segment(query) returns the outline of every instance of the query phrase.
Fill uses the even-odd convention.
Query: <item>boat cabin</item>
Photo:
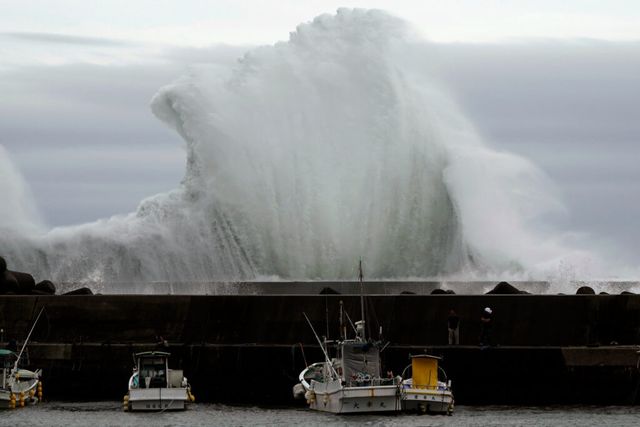
[[[187,379],[183,375],[183,370],[169,369],[169,361],[170,353],[159,351],[149,351],[135,354],[136,365],[134,371],[129,380],[129,392],[124,396],[123,409],[129,411],[184,410],[188,402],[193,402],[195,398],[191,393]]]
[[[380,362],[379,351],[377,347],[367,342],[347,342],[341,344],[340,365],[342,372],[342,376],[345,381],[347,386],[366,386],[373,385],[371,381],[380,377]]]
[[[169,376],[168,362],[170,354],[166,352],[152,351],[150,352],[144,352],[135,354],[137,360],[136,367],[138,375],[137,374],[138,381],[137,388],[168,388],[168,374]]]
[[[445,372],[439,366],[440,357],[424,354],[411,356],[412,387],[416,389],[438,389],[439,385],[438,382],[447,383],[447,378]]]
[[[2,380],[0,384],[0,388],[6,388],[9,377],[14,366],[17,355],[12,351],[5,349],[0,349],[0,369],[2,372],[1,376]]]

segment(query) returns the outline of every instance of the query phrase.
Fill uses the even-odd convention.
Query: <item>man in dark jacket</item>
[[[490,307],[486,307],[483,311],[481,315],[480,322],[480,336],[479,340],[480,342],[480,346],[487,346],[491,345],[491,339],[492,317],[492,310]]]
[[[454,309],[450,309],[448,319],[448,345],[459,345],[459,317],[456,313]]]

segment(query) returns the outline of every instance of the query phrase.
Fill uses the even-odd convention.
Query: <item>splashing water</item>
[[[486,148],[430,74],[428,46],[402,21],[383,12],[340,9],[336,15],[324,15],[298,27],[288,41],[251,50],[230,70],[204,66],[158,93],[152,101],[153,113],[183,136],[187,147],[187,170],[179,189],[143,200],[136,213],[40,233],[28,225],[3,221],[14,233],[0,235],[4,255],[15,266],[59,281],[189,281],[244,280],[268,276],[290,279],[353,279],[358,257],[366,260],[368,278],[423,278],[504,274],[540,274],[560,262],[588,257],[584,252],[567,250],[560,242],[534,231],[530,223],[549,210],[561,208],[546,189],[550,187],[538,170],[523,159]],[[30,218],[20,212],[13,218]]]
[[[0,236],[12,235],[19,233],[25,233],[30,234],[39,231],[41,227],[41,221],[37,214],[35,206],[30,191],[23,178],[13,164],[8,153],[2,145],[0,145],[0,181],[3,185],[2,198],[0,205]]]

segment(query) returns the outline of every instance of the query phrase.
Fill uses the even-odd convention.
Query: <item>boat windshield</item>
[[[16,356],[14,352],[8,350],[0,349],[0,368],[9,369],[13,368],[13,366],[15,362]]]
[[[312,379],[318,382],[323,382],[325,378],[325,364],[317,364],[310,367],[305,373],[304,378],[307,382],[311,382]]]

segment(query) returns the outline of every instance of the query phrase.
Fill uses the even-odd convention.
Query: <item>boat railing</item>
[[[405,384],[404,386],[405,390],[407,388],[424,390],[439,391],[443,391],[448,389],[447,385],[445,384],[432,385],[414,384]]]

